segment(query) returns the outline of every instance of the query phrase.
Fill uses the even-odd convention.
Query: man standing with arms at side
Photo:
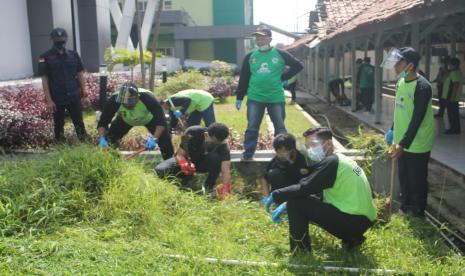
[[[83,64],[77,52],[64,48],[67,41],[67,34],[65,30],[61,28],[54,28],[49,36],[53,43],[53,47],[39,57],[38,64],[38,73],[41,78],[47,106],[50,112],[53,112],[54,128],[54,135],[57,142],[64,141],[64,125],[65,109],[69,112],[79,140],[84,141],[88,136],[85,129],[82,113],[81,101],[87,98],[87,94],[85,84]]]
[[[371,112],[372,106],[374,99],[374,66],[370,64],[371,60],[369,56],[364,58],[364,63],[359,67],[357,75],[357,80],[356,84],[357,90],[360,89],[361,101],[365,108],[365,112]]]
[[[280,50],[270,46],[272,38],[271,30],[265,26],[260,26],[253,35],[258,48],[245,56],[242,66],[239,83],[237,90],[236,108],[240,110],[243,98],[247,94],[248,98],[247,103],[247,116],[248,124],[244,140],[244,151],[242,161],[249,161],[253,159],[259,134],[259,128],[263,118],[266,109],[273,123],[275,131],[275,135],[287,132],[284,124],[285,114],[285,96],[282,82],[289,79],[303,69],[303,65],[296,59],[286,51]],[[287,65],[290,70],[285,71]]]
[[[393,144],[391,155],[392,159],[397,159],[398,163],[400,190],[401,188],[401,209],[404,213],[418,217],[424,217],[424,212],[427,204],[428,182],[427,184],[428,167],[428,163],[434,140],[434,123],[432,107],[432,91],[430,83],[416,72],[420,59],[420,54],[410,47],[404,48],[391,50],[387,57],[387,61],[383,62],[383,67],[388,68],[394,66],[395,70],[399,77],[396,87],[394,118],[394,124],[392,129],[388,131],[386,136],[387,142]]]

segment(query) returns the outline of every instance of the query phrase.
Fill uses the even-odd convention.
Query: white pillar
[[[115,47],[118,48],[126,48],[130,50],[134,50],[134,46],[130,40],[130,35],[133,21],[136,9],[134,1],[125,1],[121,18],[117,37]],[[116,20],[115,23],[116,26]]]
[[[375,79],[374,104],[375,118],[374,122],[375,124],[379,124],[381,123],[382,113],[382,69],[381,65],[383,57],[383,49],[382,45],[376,45],[375,48]]]
[[[357,68],[356,61],[356,42],[357,41],[353,40],[351,46],[351,68],[352,74],[351,72],[352,77],[352,81],[351,98],[351,109],[354,113],[356,110],[356,87],[357,73],[358,73],[356,69]]]

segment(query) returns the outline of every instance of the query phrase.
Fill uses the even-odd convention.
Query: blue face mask
[[[400,72],[398,76],[400,80],[400,78],[405,78],[407,76],[407,72],[405,71],[401,71],[403,72]]]
[[[307,149],[307,157],[311,160],[315,162],[319,162],[323,160],[326,156],[324,149],[321,143],[320,144],[314,147]]]

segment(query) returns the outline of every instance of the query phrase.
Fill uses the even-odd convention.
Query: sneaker
[[[250,162],[254,160],[253,156],[250,157],[242,156],[240,160],[242,162]]]

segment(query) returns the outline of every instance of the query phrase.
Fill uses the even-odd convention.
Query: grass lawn
[[[108,274],[203,275],[268,275],[323,274],[316,268],[302,270],[285,267],[289,262],[317,266],[336,266],[393,269],[403,273],[442,275],[463,275],[465,271],[465,259],[450,250],[441,242],[439,234],[425,222],[394,215],[389,222],[380,222],[367,232],[367,241],[359,251],[348,252],[341,249],[339,241],[317,227],[311,224],[313,254],[291,258],[288,248],[288,229],[286,219],[280,224],[273,224],[268,216],[258,204],[236,195],[222,202],[209,200],[205,197],[177,189],[172,183],[160,180],[149,170],[137,161],[123,161],[114,151],[104,152],[88,146],[60,149],[57,154],[39,161],[5,162],[0,164],[0,275],[38,274],[43,275]],[[274,262],[281,265],[275,267],[229,266],[190,260],[176,260],[169,258],[166,254],[177,254],[193,257],[212,257],[230,259]]]

